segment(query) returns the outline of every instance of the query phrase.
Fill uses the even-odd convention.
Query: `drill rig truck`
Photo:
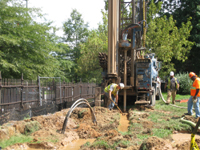
[[[103,82],[104,87],[111,83],[124,83],[125,86],[124,89],[119,91],[119,101],[123,101],[123,110],[126,111],[127,101],[131,101],[135,104],[144,105],[155,105],[156,99],[159,99],[159,93],[158,89],[161,85],[158,73],[161,67],[161,62],[157,61],[154,53],[147,53],[147,50],[145,46],[146,30],[147,25],[146,18],[146,10],[147,0],[132,0],[127,1],[121,0],[108,0],[108,53],[106,57],[106,65],[102,62],[101,58],[102,53],[99,53],[100,64],[103,68]]]

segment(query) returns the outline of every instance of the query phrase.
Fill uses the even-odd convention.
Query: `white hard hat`
[[[123,89],[124,88],[124,84],[122,83],[119,84],[121,89]]]
[[[172,70],[170,73],[170,76],[174,76],[174,72]]]

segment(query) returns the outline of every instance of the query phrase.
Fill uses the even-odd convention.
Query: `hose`
[[[189,126],[195,127],[196,125],[197,124],[193,122],[182,118],[184,118],[183,116],[180,120],[181,122],[191,125]],[[197,128],[200,130],[200,127]]]
[[[78,99],[77,101],[75,101],[66,115],[63,125],[61,133],[64,134],[67,124],[69,118],[73,110],[78,106],[82,104],[86,104],[90,109],[90,110],[93,115],[93,123],[96,123],[97,125],[96,117],[89,103],[86,99],[82,98]]]
[[[161,91],[161,88],[159,86],[159,93],[161,97],[161,99],[162,99],[165,104],[167,102],[165,101]],[[187,107],[183,107],[172,104],[168,104],[171,106],[184,109],[187,109]]]

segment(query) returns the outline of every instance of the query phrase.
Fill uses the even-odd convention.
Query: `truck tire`
[[[152,90],[153,94],[151,96],[151,100],[150,104],[151,106],[155,106],[156,99],[155,90],[153,87]]]

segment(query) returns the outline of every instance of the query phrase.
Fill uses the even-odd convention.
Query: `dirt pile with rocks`
[[[17,149],[37,148],[48,149],[56,149],[61,150],[68,144],[73,141],[79,139],[86,139],[95,138],[97,142],[99,139],[105,141],[111,145],[117,143],[116,147],[120,147],[121,149],[132,150],[141,150],[145,149],[152,150],[160,149],[165,150],[179,150],[177,149],[185,150],[189,148],[190,144],[190,140],[185,141],[176,143],[172,138],[162,139],[154,136],[149,137],[144,141],[137,137],[137,134],[148,135],[152,135],[152,129],[155,123],[149,120],[149,112],[156,111],[151,108],[147,108],[143,107],[135,108],[136,111],[129,111],[128,114],[130,124],[138,124],[131,129],[132,133],[123,135],[118,129],[120,118],[120,112],[116,109],[111,111],[106,108],[102,107],[95,107],[94,111],[97,121],[97,125],[93,123],[92,115],[89,108],[81,108],[77,107],[72,113],[68,121],[66,129],[64,135],[61,132],[66,115],[69,109],[65,109],[57,113],[34,117],[25,120],[19,121],[12,121],[1,126],[0,131],[0,140],[8,139],[12,136],[22,134],[27,134],[32,136],[33,140],[28,143],[16,144],[5,148],[6,150]],[[88,148],[83,146],[81,149],[109,149],[105,145]],[[133,144],[128,146],[122,141],[127,141]],[[195,140],[200,144],[200,139]]]

